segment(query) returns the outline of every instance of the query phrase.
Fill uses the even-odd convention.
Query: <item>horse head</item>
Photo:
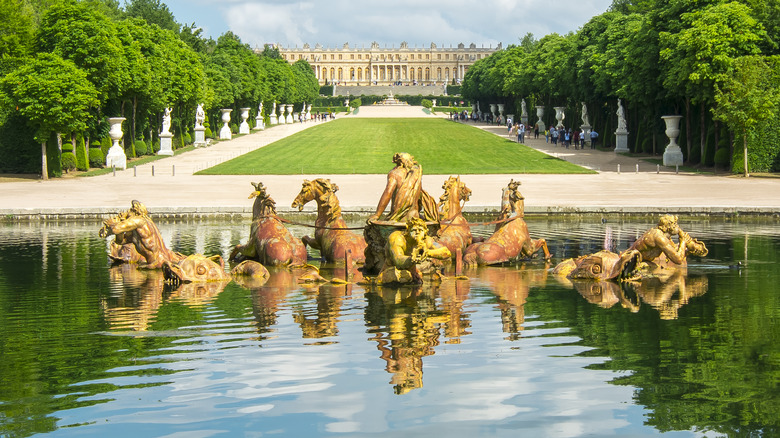
[[[460,176],[456,177],[451,176],[441,185],[444,192],[440,198],[437,208],[440,210],[442,217],[447,218],[451,217],[460,213],[461,209],[460,203],[463,202],[468,201],[472,192],[466,185],[461,182]]]
[[[253,206],[253,217],[257,218],[258,216],[275,215],[276,213],[275,206],[275,202],[268,194],[262,182],[255,183],[253,182],[250,184],[256,189],[250,194],[249,199],[255,198]]]
[[[502,190],[501,212],[499,218],[504,219],[517,214],[523,215],[524,207],[524,198],[517,189],[521,185],[521,181],[515,181],[512,179],[508,185],[504,188]]]

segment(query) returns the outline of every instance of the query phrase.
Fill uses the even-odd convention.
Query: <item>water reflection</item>
[[[94,237],[94,227],[52,227],[37,237],[35,229],[0,232],[0,376],[0,435],[23,436],[52,431],[76,435],[208,435],[218,429],[230,434],[334,435],[439,433],[510,436],[532,431],[540,435],[639,435],[673,431],[686,435],[772,434],[778,430],[776,381],[780,375],[780,296],[777,292],[780,239],[776,226],[735,229],[737,225],[704,223],[690,228],[711,237],[707,262],[694,261],[686,272],[622,283],[553,282],[543,262],[468,270],[466,280],[450,278],[418,288],[363,288],[358,273],[323,264],[319,272],[326,278],[351,279],[349,284],[300,283],[301,272],[275,269],[266,281],[235,277],[235,284],[210,284],[168,289],[158,272],[107,264],[104,242]],[[591,251],[603,242],[603,226],[587,223],[566,226],[530,222],[560,258]],[[189,244],[224,252],[244,234],[231,232],[244,224],[162,224],[162,235],[194,236]],[[626,247],[647,223],[614,224],[618,247]],[[729,269],[738,260],[744,262],[740,269]]]

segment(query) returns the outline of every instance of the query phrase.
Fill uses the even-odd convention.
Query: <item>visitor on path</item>
[[[590,135],[591,137],[591,149],[595,149],[599,134],[595,130],[592,130]]]
[[[539,137],[539,129],[538,125],[534,125],[534,139],[538,139]]]
[[[525,126],[524,124],[520,124],[517,132],[518,143],[524,143],[525,130]]]
[[[581,133],[580,131],[580,146],[583,151],[585,146],[586,140],[586,133],[585,129],[582,129]]]
[[[571,131],[570,129],[566,131],[565,131],[563,135],[564,137],[564,145],[568,150],[571,142]]]
[[[554,127],[551,127],[550,132],[551,139],[554,146],[557,146],[558,142],[559,131]]]
[[[575,130],[573,134],[573,143],[576,151],[577,150],[579,149],[580,139],[580,131],[576,130]]]

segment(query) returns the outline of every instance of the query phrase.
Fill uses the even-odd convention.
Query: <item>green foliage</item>
[[[92,168],[102,168],[105,162],[105,155],[99,147],[95,148],[91,147],[89,150],[89,166]]]
[[[135,142],[135,146],[136,154],[139,156],[145,155],[149,152],[148,151],[146,143],[142,140],[136,140]]]
[[[462,86],[458,85],[449,85],[446,87],[447,93],[447,94],[453,96],[457,96],[461,94],[461,90]]]
[[[160,0],[128,0],[125,5],[125,11],[129,17],[141,18],[151,24],[155,24],[161,28],[179,33],[179,25],[175,20],[173,15],[165,4],[160,2]]]
[[[108,152],[112,145],[112,140],[108,137],[104,137],[101,139],[100,146],[101,150],[104,156],[105,156],[109,153]]]
[[[349,106],[353,109],[359,108],[362,104],[362,102],[361,98],[355,98],[357,99],[352,99],[349,104]]]
[[[214,136],[210,128],[206,127],[204,131],[204,137],[207,138],[213,138]]]
[[[63,153],[66,152],[74,152],[74,149],[72,144],[69,139],[63,139],[62,141],[62,145],[61,149]]]
[[[333,94],[333,85],[324,85],[319,87],[319,95],[324,96],[332,96]]]
[[[185,145],[193,144],[192,143],[192,139],[191,135],[187,132],[188,133],[184,133],[183,137],[183,141]]]
[[[772,167],[778,147],[776,142],[767,142],[767,138],[757,136],[764,121],[776,118],[780,104],[780,90],[777,86],[780,76],[778,68],[771,68],[762,57],[747,56],[735,59],[733,72],[722,80],[716,91],[715,98],[717,105],[713,112],[715,118],[724,121],[735,134],[742,139],[742,150],[739,154],[742,159],[742,172],[746,177],[750,171],[750,164],[758,165],[758,170],[767,171]],[[753,142],[755,155],[751,157],[748,151],[751,137],[761,139]],[[780,67],[780,61],[774,58],[769,61]],[[735,152],[734,167],[737,161]]]
[[[237,124],[236,123],[232,123],[228,126],[230,126],[231,133],[235,135],[236,134],[238,134],[239,130],[239,128]]]
[[[721,148],[716,151],[714,159],[714,165],[726,167],[729,163],[730,157],[728,148]]]
[[[0,81],[0,89],[10,104],[18,108],[20,113],[28,120],[28,124],[32,127],[37,141],[45,141],[51,132],[76,132],[86,129],[90,108],[98,104],[97,92],[87,79],[86,74],[72,63],[54,54],[39,53],[34,60],[13,71]]]
[[[34,13],[28,1],[22,0],[4,0],[0,2],[0,58],[11,57],[22,57],[27,55],[32,51],[31,43],[33,40],[35,28],[35,18]]]
[[[61,156],[61,167],[64,171],[68,172],[76,169],[76,156],[71,152],[64,152]]]
[[[89,162],[87,149],[83,135],[78,134],[76,138],[76,149],[75,153],[76,157],[76,165],[77,169],[81,171],[85,171],[89,170]]]
[[[421,101],[421,105],[425,108],[430,110],[431,109],[433,105],[431,100],[427,99],[422,99]]]
[[[27,120],[21,115],[19,111],[14,111],[10,115],[0,127],[0,172],[7,173],[18,173],[23,174],[36,173],[41,171],[41,149],[40,144],[35,141],[26,126]]]

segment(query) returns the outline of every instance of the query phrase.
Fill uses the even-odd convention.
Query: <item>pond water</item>
[[[551,436],[778,436],[780,432],[780,228],[775,220],[740,222],[681,219],[682,228],[708,245],[710,256],[691,261],[687,275],[622,287],[576,288],[550,277],[541,261],[467,271],[468,280],[450,280],[418,289],[299,284],[289,271],[276,271],[265,285],[230,283],[170,290],[158,273],[109,266],[105,241],[97,236],[98,223],[0,224],[0,437],[22,437],[43,433],[59,436],[362,436]],[[547,239],[556,260],[597,251],[607,241],[620,251],[654,224],[653,219],[606,222],[593,217],[576,220],[528,220],[532,236]],[[232,245],[247,241],[249,219],[232,221],[157,222],[170,248],[186,253],[228,254]],[[323,266],[324,277],[343,276],[343,272]],[[293,229],[298,237],[310,230]]]

